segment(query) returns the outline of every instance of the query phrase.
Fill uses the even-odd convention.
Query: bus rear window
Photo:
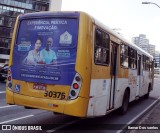
[[[27,81],[36,82],[48,83],[55,84],[63,84],[64,77],[70,77],[72,78],[75,72],[76,48],[77,50],[78,27],[78,19],[74,18],[49,18],[41,19],[35,18],[37,19],[21,19],[19,24],[19,28],[17,31],[17,36],[14,48],[13,57],[13,64],[12,68],[14,71],[14,73],[19,73],[13,75],[15,79],[19,79]],[[68,85],[71,81],[65,81]]]

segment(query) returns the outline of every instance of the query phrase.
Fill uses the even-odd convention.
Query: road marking
[[[80,119],[76,119],[76,120],[66,123],[63,125],[50,130],[45,131],[48,133],[51,133],[55,132],[55,131],[63,128],[75,123],[79,121],[80,121]]]
[[[3,124],[15,121],[22,119],[23,119],[34,116],[35,115],[29,115],[27,116],[21,117],[14,119],[13,119],[6,121],[0,122],[0,124]]]
[[[5,93],[7,92],[5,91],[0,91],[0,94]]]
[[[115,133],[120,133],[124,131],[123,128],[124,130],[127,126],[127,125],[131,124],[135,121],[146,112],[148,111],[146,110],[149,110],[159,99],[160,101],[160,97],[156,100],[148,107],[140,113],[130,121],[121,129],[123,130],[119,130]]]
[[[4,106],[0,107],[0,109],[3,108],[5,108],[17,106],[18,105],[7,105],[9,106]]]

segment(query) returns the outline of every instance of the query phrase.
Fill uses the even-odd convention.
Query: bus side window
[[[95,56],[95,62],[97,63],[101,63],[102,57],[102,48],[98,48],[97,46]]]
[[[95,64],[100,65],[108,65],[109,63],[109,35],[103,31],[97,28],[95,32],[95,49],[94,58]]]
[[[129,50],[129,67],[132,69],[137,69],[137,51],[130,47]]]
[[[144,55],[143,56],[143,69],[149,71],[150,67],[150,62],[149,57],[148,57]]]
[[[123,44],[121,46],[121,53],[120,58],[121,66],[127,68],[128,68],[128,46],[127,46]]]

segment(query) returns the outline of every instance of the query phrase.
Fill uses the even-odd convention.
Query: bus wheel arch
[[[122,106],[120,108],[120,114],[124,115],[124,113],[125,115],[128,109],[129,102],[130,96],[130,89],[131,88],[127,87],[124,92],[123,98],[122,101]]]
[[[147,94],[144,95],[144,99],[145,97],[146,99],[150,97],[149,96],[151,89],[152,86],[150,82],[148,86],[148,90]]]

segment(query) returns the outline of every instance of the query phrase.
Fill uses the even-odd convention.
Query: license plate
[[[33,89],[38,90],[46,90],[46,84],[34,83],[33,88]]]

